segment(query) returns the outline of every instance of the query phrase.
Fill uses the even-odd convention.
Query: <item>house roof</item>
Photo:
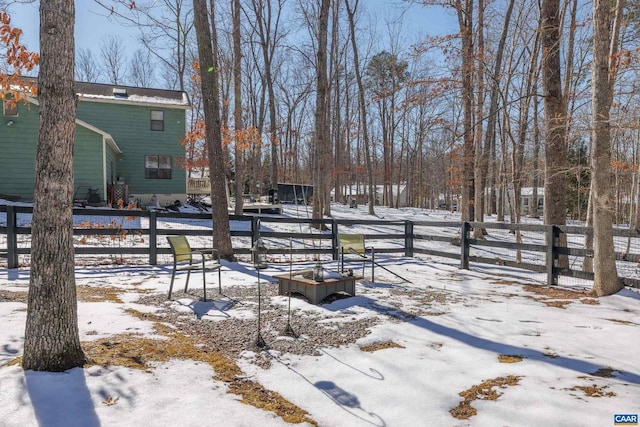
[[[101,102],[125,104],[130,104],[154,106],[163,106],[176,108],[189,109],[192,107],[187,93],[183,91],[163,89],[137,87],[133,86],[83,82],[75,82],[75,91],[79,100],[91,102]],[[37,78],[31,77],[21,77],[25,80],[31,81],[37,85]]]
[[[149,88],[145,88],[129,86],[97,83],[77,82],[75,84],[76,92],[81,100],[87,101],[132,104],[160,105],[184,108],[190,108],[191,104],[187,94],[183,91]]]

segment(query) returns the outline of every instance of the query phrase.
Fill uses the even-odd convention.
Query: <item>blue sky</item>
[[[104,10],[91,0],[76,0],[76,48],[92,49],[96,54],[102,39],[109,35],[117,35],[121,37],[127,46],[137,46],[137,29],[129,27],[125,27],[108,18]],[[414,4],[409,12],[404,15],[403,22],[404,37],[408,43],[412,43],[426,33],[437,34],[454,31],[457,25],[453,14],[440,7],[426,7]],[[39,35],[39,21],[38,0],[31,3],[13,3],[10,8],[13,25],[19,27],[24,31],[23,40],[31,50],[37,50]],[[386,36],[385,19],[393,17],[399,13],[400,7],[406,6],[406,2],[399,0],[367,0],[360,3],[360,7],[365,7],[378,17],[382,37]]]
[[[97,53],[101,39],[109,35],[117,35],[123,38],[125,45],[137,44],[136,37],[138,31],[134,28],[128,28],[120,25],[106,17],[101,7],[90,0],[76,0],[76,21],[75,25],[76,49],[83,48],[90,49]],[[9,9],[13,25],[23,30],[23,42],[32,50],[37,50],[39,43],[39,2],[24,4],[14,3]]]

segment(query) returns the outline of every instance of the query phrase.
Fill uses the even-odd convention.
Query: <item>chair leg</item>
[[[372,282],[375,283],[375,254],[372,250],[371,256],[371,260],[372,278]]]
[[[168,294],[168,299],[170,300],[171,298],[172,290],[176,273],[176,271],[175,267],[174,267],[171,278],[170,286]]]
[[[219,295],[222,295],[221,282],[221,268],[222,267],[218,268],[218,275],[219,291]]]
[[[202,270],[203,274],[203,301],[205,301],[207,300],[206,295],[206,274],[204,266]]]
[[[184,291],[185,293],[187,292],[190,276],[191,270],[188,270],[188,272],[185,285]]]

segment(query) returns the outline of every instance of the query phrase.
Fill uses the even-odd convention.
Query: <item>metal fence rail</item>
[[[324,219],[320,220],[264,215],[236,216],[230,215],[232,244],[236,255],[249,255],[254,242],[259,237],[265,241],[272,256],[294,255],[338,259],[338,233],[356,232],[364,235],[368,245],[375,246],[377,254],[401,255],[406,257],[423,256],[459,260],[461,268],[468,269],[470,264],[504,266],[544,274],[546,284],[553,285],[568,280],[594,280],[590,265],[594,250],[585,247],[585,238],[591,235],[592,229],[586,227],[521,224],[430,221],[405,221]],[[153,265],[158,264],[158,256],[168,256],[171,252],[164,236],[180,234],[199,239],[191,247],[202,250],[213,247],[211,214],[205,213],[189,213],[131,210],[81,209],[74,209],[74,243],[76,256],[102,256],[121,257],[125,255],[139,257],[141,261]],[[0,206],[0,257],[6,258],[7,268],[18,268],[20,256],[29,256],[30,250],[32,207]],[[640,232],[616,227],[614,233],[618,274],[626,286],[640,288],[638,276],[640,261]],[[471,232],[474,228],[484,230],[482,238],[473,238]]]

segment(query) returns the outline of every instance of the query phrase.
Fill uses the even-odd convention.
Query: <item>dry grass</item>
[[[77,286],[76,289],[77,300],[85,302],[103,302],[107,301],[121,304],[124,302],[120,299],[119,294],[124,293],[124,290],[111,286],[84,286]]]
[[[18,302],[27,303],[28,293],[27,291],[10,291],[0,290],[0,302]]]
[[[596,398],[601,397],[613,397],[617,395],[612,391],[606,392],[605,390],[609,386],[598,386],[595,383],[589,386],[576,386],[572,388],[564,390],[575,391],[580,390],[584,392],[587,397],[592,397]]]
[[[192,360],[208,363],[215,371],[214,379],[228,383],[228,392],[242,396],[242,401],[255,407],[271,411],[282,417],[284,421],[291,423],[301,423],[306,422],[317,426],[316,422],[308,417],[308,413],[290,402],[277,393],[266,389],[257,383],[240,378],[243,371],[230,359],[216,352],[208,350],[190,337],[183,335],[171,327],[161,323],[156,323],[155,327],[158,334],[169,339],[152,339],[136,334],[122,334],[95,341],[82,343],[89,365],[103,365],[120,366],[148,371],[152,370],[154,363],[165,362],[171,359]],[[153,316],[142,313],[139,314],[145,316]]]
[[[522,362],[523,358],[522,356],[516,355],[498,355],[498,359],[499,363],[515,363]]]
[[[493,379],[487,380],[478,385],[473,386],[469,389],[459,393],[460,396],[464,399],[457,407],[450,410],[451,415],[455,418],[460,419],[467,419],[477,414],[477,410],[470,405],[475,400],[497,400],[502,394],[495,390],[496,387],[505,388],[508,386],[514,386],[518,384],[521,377],[511,375],[506,377],[500,377]]]
[[[534,285],[526,285],[522,288],[528,292],[534,293],[536,296],[527,296],[550,307],[563,308],[575,301],[578,300],[583,304],[598,305],[599,301],[593,298],[587,298],[591,295],[585,291],[576,291],[554,287]]]
[[[366,352],[374,352],[380,350],[391,348],[405,348],[405,347],[399,344],[392,341],[386,341],[384,342],[380,342],[369,345],[360,346],[360,350]]]

